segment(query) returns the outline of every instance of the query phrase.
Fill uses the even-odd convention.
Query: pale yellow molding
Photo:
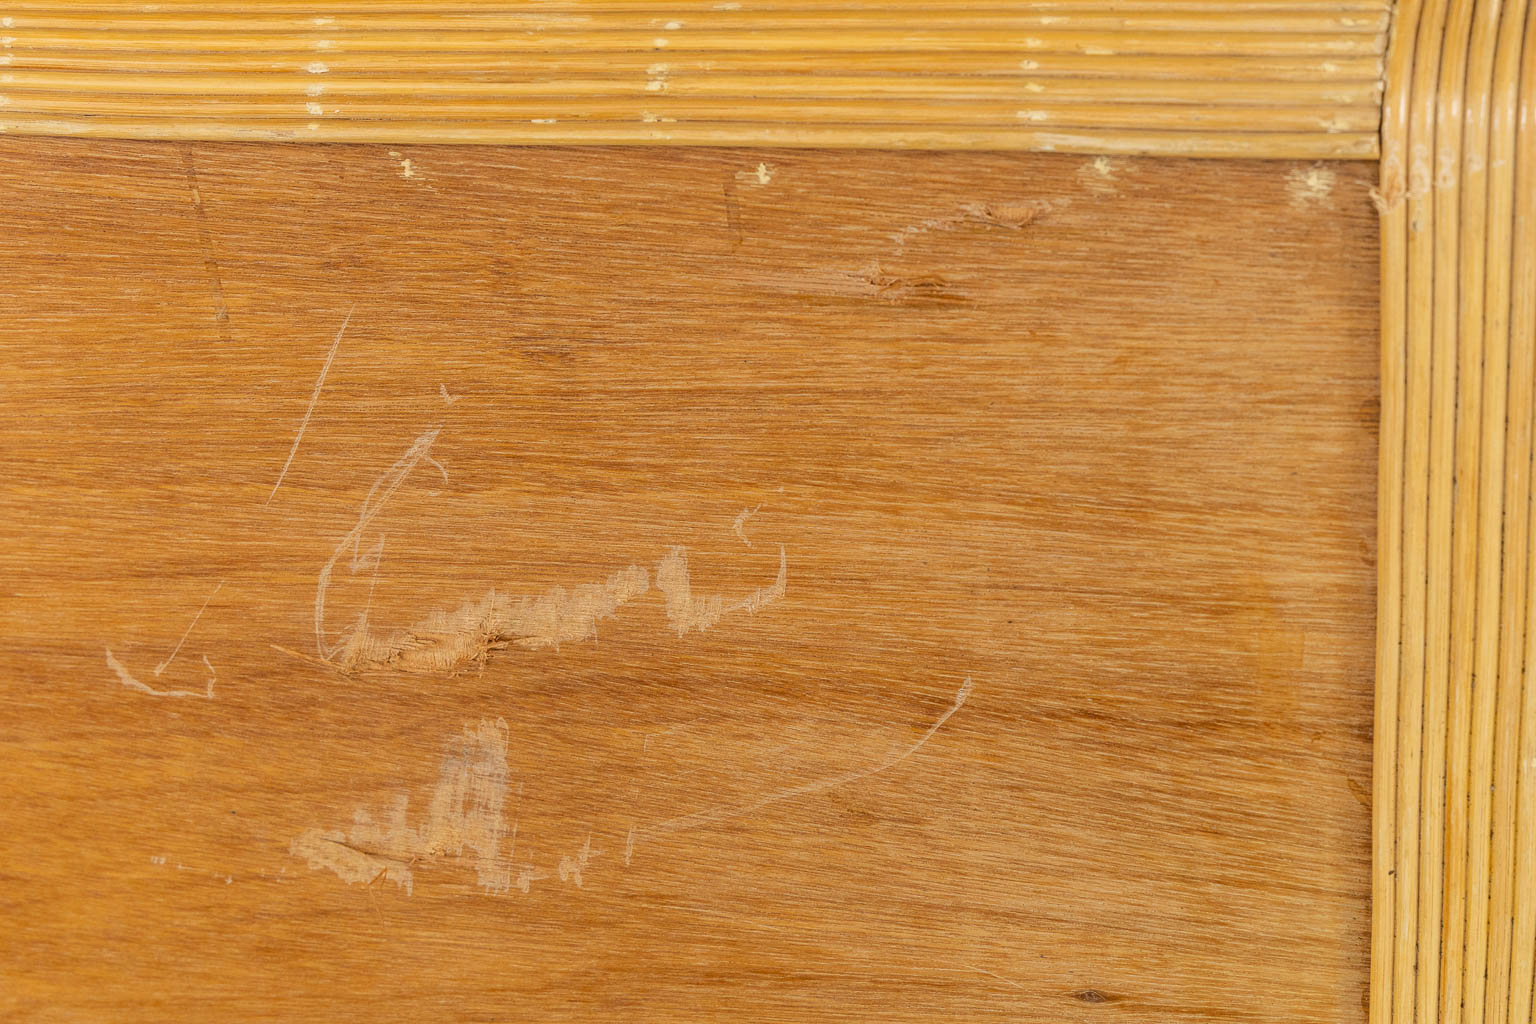
[[[1536,948],[1536,688],[1526,685],[1536,648],[1533,591],[1532,438],[1536,396],[1536,7],[1527,0],[1403,0],[1397,12],[1388,63],[1381,162],[1382,252],[1382,411],[1379,509],[1378,677],[1375,744],[1372,1024],[1443,1021],[1459,1024],[1530,1024]]]
[[[394,143],[647,144],[985,149],[1290,158],[1373,158],[1377,155],[1382,69],[1389,15],[1386,0],[1056,0],[979,4],[939,0],[566,0],[525,3],[479,0],[339,0],[304,6],[285,0],[168,0],[159,4],[22,0],[4,5],[0,41],[0,129],[7,132],[179,140],[249,139]]]
[[[0,11],[0,131],[123,138],[554,144],[787,145],[1002,149],[1307,159],[1381,157],[1383,347],[1371,1023],[1531,1024],[1536,947],[1536,688],[1525,684],[1536,655],[1532,478],[1536,366],[1536,6],[1529,0],[1401,0],[1386,51],[1388,12],[1382,0],[1070,0],[988,5],[908,0],[610,0],[490,4],[479,0],[337,0],[308,8],[283,1],[142,3],[21,0]]]

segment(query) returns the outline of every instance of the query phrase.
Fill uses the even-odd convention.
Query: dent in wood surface
[[[0,1007],[26,1019],[352,1019],[453,1014],[468,1019],[1019,1020],[1358,1021],[1364,996],[1370,707],[1376,296],[1367,170],[1338,165],[1328,203],[1294,201],[1295,165],[944,155],[196,146],[0,140],[0,235],[12,310],[0,326],[1,770],[15,799],[0,805]],[[828,287],[874,267],[925,292]],[[171,700],[124,685],[103,652],[152,690],[213,696]]]

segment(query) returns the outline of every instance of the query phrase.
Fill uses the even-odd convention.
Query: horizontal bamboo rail
[[[1390,14],[1383,0],[1245,0],[1157,3],[1146,0],[1054,0],[1026,5],[808,0],[656,3],[652,0],[611,0],[511,3],[347,0],[305,8],[290,2],[169,2],[153,6],[109,0],[78,4],[21,0],[0,15],[0,131],[139,138],[551,144],[614,143],[1021,149],[1204,156],[1372,158],[1378,151],[1382,61]]]

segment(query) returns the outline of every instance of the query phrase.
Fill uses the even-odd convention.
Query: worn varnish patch
[[[377,819],[368,809],[358,808],[349,831],[308,829],[293,840],[289,852],[306,860],[311,868],[330,870],[348,884],[389,880],[411,893],[414,883],[413,867],[420,861],[433,862],[460,858],[473,866],[480,886],[490,892],[506,892],[512,884],[511,850],[501,848],[507,829],[504,807],[507,797],[507,723],[484,720],[465,729],[444,755],[440,776],[419,823],[412,824],[408,797],[403,794]]]
[[[153,145],[0,139],[0,229],[9,307],[0,327],[0,774],[16,796],[0,809],[0,1018],[146,1022],[243,1014],[329,1024],[395,1019],[858,1021],[1358,1022],[1365,979],[1373,609],[1378,297],[1370,167],[1023,155],[862,152]],[[321,105],[349,76],[334,53],[304,83]],[[691,73],[669,56],[634,84],[683,91]],[[1313,170],[1334,175],[1328,195],[1311,199]]]

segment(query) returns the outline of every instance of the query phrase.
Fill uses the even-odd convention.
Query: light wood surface
[[[96,0],[89,5],[27,0],[7,5],[0,27],[0,132],[185,140],[229,139],[409,143],[736,145],[1018,150],[1283,158],[1374,158],[1378,151],[1382,61],[1390,12],[1385,0],[1206,0],[1202,2],[1075,0],[984,5],[887,0],[881,2],[576,0],[531,4],[466,0],[456,3],[255,0],[245,3],[174,0],[156,5]]]
[[[1536,6],[1527,1],[1404,0],[1397,12],[1388,69],[1381,170],[1383,338],[1378,698],[1376,719],[1373,1022],[1530,1023],[1536,936],[1536,695],[1527,681],[1532,629],[1532,418],[1536,413],[1536,164]]]
[[[939,154],[196,145],[0,139],[0,241],[9,283],[0,372],[0,722],[0,1013],[17,1020],[691,1020],[1360,1021],[1366,996],[1377,355],[1376,236],[1367,165]]]

